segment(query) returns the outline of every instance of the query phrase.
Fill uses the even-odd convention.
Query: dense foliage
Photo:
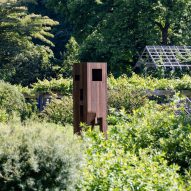
[[[110,92],[115,91],[116,93],[120,93],[120,91],[127,91],[131,89],[134,90],[144,90],[144,91],[148,90],[152,91],[157,90],[172,90],[176,91],[185,90],[191,90],[191,77],[187,75],[186,75],[181,78],[173,79],[172,77],[171,79],[161,78],[160,79],[151,77],[142,77],[138,75],[134,74],[130,77],[125,76],[127,75],[123,75],[115,79],[113,75],[109,76],[107,80],[108,86],[108,91]],[[20,87],[21,91],[25,94],[42,93],[54,93],[56,92],[63,95],[71,95],[72,93],[72,79],[70,78],[62,78],[62,77],[57,79],[53,78],[49,80],[45,79],[43,80],[39,80],[35,83],[31,85],[31,88],[24,87]],[[122,93],[121,96],[123,95]]]
[[[71,0],[62,1],[56,0],[31,0],[33,1],[23,0],[11,1],[8,3],[4,0],[0,3],[1,35],[1,42],[0,51],[1,59],[0,74],[1,78],[16,83],[21,83],[25,85],[35,82],[38,78],[42,79],[45,77],[56,77],[60,74],[64,76],[71,76],[71,64],[80,61],[108,61],[108,71],[116,75],[124,73],[131,73],[139,55],[146,45],[190,45],[190,33],[191,3],[187,0],[178,0],[172,1],[162,0],[158,1],[140,0],[137,1],[131,0],[126,1],[118,0],[114,2],[109,0],[105,1]],[[59,21],[59,23],[48,18],[49,17]],[[53,48],[53,41],[55,45]]]
[[[149,102],[149,97],[157,90],[163,90],[168,91],[170,95],[178,92],[184,90],[191,90],[191,77],[187,75],[181,78],[177,79],[167,79],[163,78],[159,79],[151,77],[141,77],[133,73],[132,77],[128,77],[124,75],[119,77],[120,78],[115,78],[111,75],[108,79],[108,103],[110,108],[120,109],[123,107],[126,111],[131,112],[136,109],[145,104]],[[72,80],[68,78],[60,78],[58,79],[45,80],[41,81],[39,79],[37,83],[32,84],[32,88],[28,89],[29,88],[21,88],[21,92],[27,95],[32,95],[37,96],[43,93],[48,94],[52,93],[58,96],[72,96]],[[58,112],[60,116],[64,116],[60,113],[65,113],[64,104],[64,99],[62,100],[55,100],[50,104],[48,108],[50,107],[53,112],[54,110],[52,107],[58,108]],[[72,106],[72,102],[67,107],[70,111],[68,116],[72,115],[71,114]],[[160,101],[160,97],[157,99],[157,93],[154,99]],[[167,101],[171,97],[166,96]],[[59,104],[61,105],[60,110],[59,108]],[[65,122],[65,119],[60,120]],[[70,103],[72,101],[69,97]],[[70,118],[69,122],[71,120],[70,116],[67,120]],[[61,107],[62,109],[63,112],[61,112]],[[66,101],[66,106],[68,102]]]
[[[65,96],[60,99],[57,99],[57,98],[53,96],[53,98],[50,103],[46,106],[41,115],[44,118],[48,121],[51,122],[62,124],[64,125],[68,123],[71,124],[72,124],[73,120],[73,101],[71,97],[72,96]]]
[[[76,137],[71,135],[69,129],[62,129],[64,128],[53,124],[28,122],[24,125],[15,122],[8,125],[1,125],[0,132],[0,170],[1,174],[0,179],[0,186],[2,191],[13,190],[62,190],[74,190],[79,179],[80,175],[79,171],[82,152],[79,141]]]
[[[9,81],[13,83],[21,83],[26,86],[32,82],[35,82],[37,78],[42,78],[46,76],[50,72],[51,66],[51,59],[53,58],[53,54],[50,48],[54,44],[49,40],[54,36],[49,32],[51,27],[59,23],[50,19],[46,16],[37,15],[32,13],[30,15],[27,11],[27,7],[22,6],[22,1],[0,2],[0,34],[1,38],[0,51],[0,78]]]
[[[64,76],[67,77],[71,77],[72,75],[73,64],[79,63],[79,46],[77,42],[76,42],[74,37],[71,37],[69,41],[66,45],[66,54],[65,52],[64,57],[63,66],[61,70],[62,71]]]
[[[110,191],[137,190],[144,191],[158,190],[191,191],[191,116],[184,110],[189,109],[185,101],[185,94],[191,91],[191,74],[188,69],[164,70],[159,68],[155,71],[146,69],[135,70],[134,65],[143,48],[147,45],[190,45],[191,17],[191,2],[187,0],[114,0],[94,0],[0,0],[0,109],[0,191],[15,190],[49,190]],[[73,114],[72,107],[72,65],[84,61],[103,61],[108,63],[108,82],[108,135],[107,139],[100,132],[81,123],[82,129],[82,137],[76,137],[72,131]],[[36,105],[43,102],[43,111],[39,112]],[[49,99],[40,100],[44,96]],[[133,72],[142,73],[142,76]],[[168,93],[165,97],[164,92]]]
[[[191,150],[190,142],[191,124],[190,116],[186,115],[182,107],[184,107],[184,103],[179,103],[177,108],[178,95],[169,99],[166,105],[163,99],[162,106],[150,100],[150,96],[146,95],[148,90],[160,89],[169,90],[190,89],[190,76],[185,76],[181,79],[172,80],[151,78],[151,77],[144,78],[134,74],[132,77],[122,76],[116,79],[112,75],[108,79],[109,109],[108,120],[109,128],[107,141],[102,134],[83,125],[84,133],[81,141],[72,136],[71,128],[67,124],[72,124],[72,106],[71,89],[72,85],[70,79],[56,79],[40,81],[34,84],[32,89],[18,87],[2,82],[1,89],[3,112],[1,112],[1,121],[6,122],[6,117],[9,112],[6,108],[11,108],[10,112],[17,111],[17,107],[14,111],[14,104],[8,105],[12,101],[16,101],[16,97],[23,99],[23,104],[25,104],[23,96],[20,92],[26,93],[33,92],[34,94],[41,93],[57,93],[52,95],[52,100],[38,116],[46,121],[61,124],[58,126],[44,122],[29,122],[25,121],[25,125],[14,121],[7,124],[2,124],[1,133],[1,150],[0,161],[2,178],[0,178],[0,182],[2,190],[42,190],[47,189],[54,190],[58,189],[69,190],[101,190],[105,191],[110,190],[190,190],[191,186],[190,178],[191,168],[190,158]],[[18,108],[26,108],[19,101]],[[64,95],[62,99],[57,98],[62,95]],[[13,100],[10,95],[15,95]]]
[[[42,80],[37,80],[39,81],[33,84],[32,85],[32,91],[41,93],[47,93],[54,92],[52,93],[56,92],[64,95],[70,95],[72,91],[72,81],[73,80],[69,79],[59,78],[61,79],[57,79],[45,80],[47,79],[40,81]]]
[[[131,73],[131,67],[137,59],[138,53],[147,45],[161,45],[159,44],[168,45],[190,45],[190,24],[189,24],[191,16],[190,12],[191,8],[191,3],[187,0],[161,0],[157,1],[143,0],[126,0],[128,1],[120,0],[114,1],[108,0],[104,1],[100,0],[93,1],[87,0],[67,0],[63,1],[55,0],[47,0],[46,5],[53,8],[57,13],[62,15],[73,25],[73,34],[80,45],[80,59],[87,61],[107,61],[109,64],[109,70],[116,75],[125,72]]]
[[[191,77],[187,75],[186,75],[181,78],[176,78],[178,79],[173,78],[169,79],[165,78],[159,78],[161,79],[150,77],[142,77],[138,75],[134,74],[132,77],[128,77],[124,75],[125,76],[120,76],[119,78],[115,78],[112,76],[108,79],[108,83],[109,89],[113,89],[118,87],[119,86],[124,88],[125,89],[130,88],[146,90],[178,90],[190,90],[191,88]]]
[[[10,118],[14,113],[14,112],[19,113],[21,114],[25,107],[25,102],[24,97],[22,93],[20,93],[19,89],[16,87],[11,85],[11,84],[0,81],[0,108],[6,111]]]
[[[110,116],[110,120],[116,117],[116,124],[110,127],[107,141],[102,135],[97,132],[89,130],[84,136],[84,140],[87,145],[86,156],[86,160],[88,164],[83,171],[84,178],[82,179],[79,190],[133,190],[190,190],[190,157],[191,148],[189,144],[190,140],[190,118],[184,114],[177,116],[174,112],[173,106],[162,106],[152,102],[134,111],[132,115],[122,114]]]

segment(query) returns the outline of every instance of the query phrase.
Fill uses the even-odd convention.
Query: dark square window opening
[[[80,81],[80,75],[75,75],[75,81]]]
[[[92,81],[102,81],[102,69],[92,69]]]

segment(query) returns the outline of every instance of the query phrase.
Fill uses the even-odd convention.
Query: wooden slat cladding
[[[74,112],[74,133],[76,133],[80,134],[81,130],[80,126],[80,122],[85,122],[86,124],[94,126],[96,124],[100,125],[100,130],[104,132],[106,136],[107,126],[106,120],[107,112],[107,63],[98,63],[88,62],[86,63],[74,64],[73,69],[73,100],[74,104],[73,108]]]

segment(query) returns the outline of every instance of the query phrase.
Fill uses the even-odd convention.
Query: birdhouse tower
[[[81,131],[80,122],[83,122],[91,126],[98,125],[100,126],[100,130],[106,134],[107,128],[106,115],[107,117],[107,63],[101,63],[88,62],[84,63],[74,64],[73,69],[73,102],[74,124],[74,133],[80,134]]]

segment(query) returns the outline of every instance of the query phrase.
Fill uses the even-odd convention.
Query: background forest
[[[180,70],[176,76],[173,70],[167,71],[169,78],[164,78],[164,71],[158,70],[152,75],[134,69],[135,65],[145,46],[150,45],[191,45],[191,0],[61,0],[0,0],[0,191],[59,191],[63,190],[72,191],[76,190],[83,191],[156,191],[179,191],[191,190],[191,103],[183,92],[191,92],[191,77]],[[73,127],[72,68],[72,64],[84,61],[108,62],[108,118],[108,140],[97,128],[93,129],[82,123],[82,136],[73,135]],[[39,110],[39,100],[42,95],[48,95],[47,103]],[[165,92],[169,93],[160,95],[155,92]]]
[[[0,51],[0,78],[15,84],[29,85],[39,79],[62,76],[67,77],[71,76],[71,66],[74,62],[85,61],[108,61],[108,71],[114,75],[118,76],[124,73],[130,75],[137,60],[139,55],[143,50],[146,45],[190,45],[190,22],[191,12],[190,1],[186,0],[164,0],[158,1],[140,0],[136,1],[132,0],[101,1],[57,0],[24,0],[20,1],[11,1],[1,4],[0,11],[0,18],[1,22],[0,27],[1,38]]]

